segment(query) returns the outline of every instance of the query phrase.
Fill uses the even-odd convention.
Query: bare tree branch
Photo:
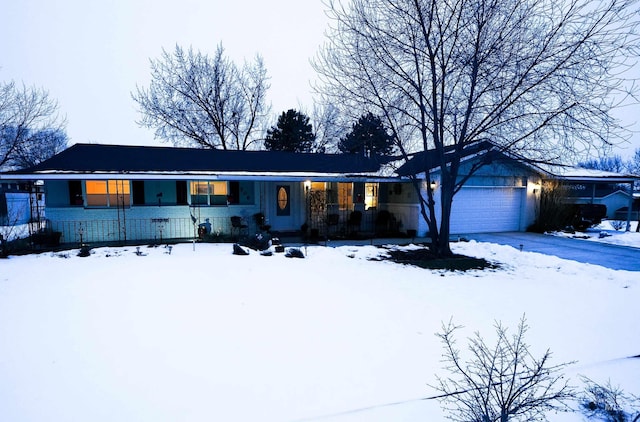
[[[50,157],[66,148],[68,139],[64,129],[67,121],[58,115],[58,102],[50,98],[48,92],[42,89],[27,86],[23,84],[19,86],[12,82],[0,84],[0,169],[7,170],[32,166]]]
[[[540,359],[535,358],[530,352],[524,338],[528,329],[523,316],[516,332],[513,336],[507,336],[507,329],[500,323],[495,324],[497,338],[493,347],[488,346],[478,332],[469,341],[468,349],[469,358],[465,360],[456,345],[454,333],[462,327],[453,325],[451,321],[437,334],[444,347],[444,367],[450,374],[448,378],[437,377],[438,384],[433,387],[439,392],[438,396],[443,406],[449,412],[448,419],[459,421],[491,422],[495,421],[506,422],[512,418],[520,420],[543,420],[546,412],[554,410],[567,410],[566,401],[575,398],[574,391],[564,379],[561,372],[569,363],[550,365],[551,352],[547,350]]]
[[[630,135],[612,116],[611,111],[637,94],[637,86],[624,79],[624,71],[635,65],[640,50],[636,0],[570,0],[562,3],[551,0],[351,0],[325,0],[332,22],[324,48],[319,53],[313,65],[321,77],[317,89],[328,100],[338,104],[355,119],[366,112],[384,116],[405,159],[415,152],[433,150],[432,162],[425,164],[425,176],[429,182],[429,169],[438,167],[440,174],[440,215],[435,215],[433,198],[419,189],[423,217],[429,226],[435,253],[449,254],[449,220],[453,196],[472,174],[460,174],[460,161],[467,148],[481,141],[490,141],[499,150],[533,162],[575,161],[593,150],[606,149]]]
[[[225,57],[223,46],[219,45],[213,57],[194,51],[190,48],[187,52],[177,45],[172,55],[164,49],[160,59],[151,60],[152,81],[148,89],[138,87],[132,97],[138,103],[142,116],[138,124],[155,130],[155,137],[180,145],[187,145],[205,148],[235,149],[246,150],[258,141],[264,129],[269,108],[266,104],[266,93],[269,87],[267,74],[262,58],[257,55],[253,63],[245,62],[241,69]]]

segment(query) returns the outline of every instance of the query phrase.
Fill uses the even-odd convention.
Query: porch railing
[[[102,243],[140,241],[162,242],[172,239],[192,239],[198,235],[198,226],[199,220],[195,225],[190,218],[147,218],[145,219],[129,219],[125,221],[111,220],[92,220],[52,221],[48,224],[50,231],[61,232],[60,243]],[[229,217],[213,217],[209,219],[211,235],[227,236],[231,235],[231,223]]]
[[[60,233],[60,243],[66,244],[97,243],[152,242],[157,243],[173,240],[193,239],[200,237],[199,226],[206,221],[197,220],[195,224],[192,219],[188,218],[160,218],[85,220],[48,221],[47,228],[51,231]],[[343,210],[312,215],[309,221],[307,235],[330,238],[349,237],[373,237],[402,234],[404,229],[400,225],[401,219],[386,211],[387,220],[382,218],[385,211],[371,209],[363,211],[359,225],[350,221],[351,212]],[[233,232],[230,217],[223,216],[219,217],[208,217],[208,239],[230,240],[239,234]],[[246,219],[247,227],[245,233],[249,234],[258,232],[257,223],[251,219]],[[298,228],[293,231],[301,234]]]

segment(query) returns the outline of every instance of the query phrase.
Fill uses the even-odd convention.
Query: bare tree
[[[23,85],[19,86],[12,82],[0,84],[0,169],[7,170],[32,166],[50,157],[66,148],[68,139],[64,129],[66,121],[58,115],[58,102],[50,98],[47,91],[40,89]]]
[[[257,55],[252,63],[247,62],[240,68],[225,56],[223,46],[219,45],[213,57],[190,49],[186,52],[177,45],[172,55],[164,50],[160,59],[151,60],[152,80],[148,89],[138,87],[132,97],[138,103],[142,117],[138,124],[155,130],[155,137],[180,145],[196,146],[202,148],[247,150],[256,142],[264,129],[269,108],[266,104],[266,93],[269,87],[267,74],[262,58]]]
[[[636,148],[633,155],[629,159],[626,163],[627,171],[631,174],[638,176],[640,176],[640,148]],[[636,180],[634,187],[636,190],[640,190],[640,180]]]
[[[629,160],[627,164],[628,170],[631,174],[637,175],[640,176],[640,148],[637,148],[634,152],[634,154]]]
[[[551,352],[547,350],[538,360],[533,356],[524,340],[528,327],[523,316],[516,332],[511,337],[507,333],[507,329],[498,322],[495,326],[497,338],[494,346],[488,345],[478,332],[469,341],[470,358],[465,360],[456,345],[454,332],[461,327],[455,326],[450,322],[442,327],[442,332],[436,335],[441,339],[444,349],[444,366],[451,374],[449,378],[438,378],[438,385],[434,387],[441,393],[439,397],[444,407],[449,413],[448,418],[455,421],[486,422],[506,422],[513,419],[526,421],[545,420],[544,415],[547,411],[568,409],[565,402],[575,397],[574,391],[563,378],[561,370],[569,364],[550,365]]]
[[[634,175],[640,176],[640,148],[637,148],[634,152],[634,154],[627,163],[627,167],[629,172]],[[640,209],[636,210],[637,219],[636,232],[640,232]],[[640,189],[640,180],[636,180],[634,184],[634,189]]]
[[[459,173],[461,158],[478,143],[489,140],[497,150],[516,153],[525,160],[554,163],[608,145],[626,136],[623,127],[611,117],[609,111],[623,101],[611,99],[627,87],[620,73],[633,65],[638,53],[636,0],[464,0],[460,1],[442,0],[326,0],[332,22],[325,44],[313,64],[320,77],[318,91],[356,116],[368,111],[385,118],[405,159],[413,152],[432,150],[435,154],[423,165],[427,184],[414,183],[421,199],[421,213],[428,225],[434,253],[449,255],[449,222],[453,196],[483,163],[463,175]],[[436,211],[429,171],[433,168],[440,168],[440,215]],[[426,186],[426,194],[421,193],[420,186]]]
[[[337,145],[339,141],[345,134],[347,130],[344,122],[342,122],[342,117],[340,108],[331,103],[322,104],[320,103],[314,103],[313,109],[311,115],[311,119],[314,124],[316,138],[312,150],[315,152],[321,152],[332,153],[338,150]]]
[[[620,155],[616,154],[614,155],[610,155],[602,156],[598,158],[591,158],[585,161],[580,162],[579,166],[583,168],[600,170],[621,173],[625,172],[629,166],[622,158]]]

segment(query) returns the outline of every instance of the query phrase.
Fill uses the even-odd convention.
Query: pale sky
[[[11,80],[43,88],[59,103],[61,114],[67,117],[67,131],[72,143],[89,142],[96,143],[162,145],[161,140],[153,140],[153,131],[138,127],[135,122],[140,116],[131,95],[137,85],[148,87],[150,78],[149,58],[159,58],[163,47],[172,53],[176,44],[212,55],[220,42],[228,55],[238,66],[259,54],[263,56],[272,86],[266,95],[275,116],[290,108],[312,110],[312,98],[310,84],[315,74],[309,62],[324,39],[324,31],[328,22],[321,0],[238,0],[234,1],[208,0],[97,0],[21,0],[3,2],[0,29],[0,81],[7,82]]]
[[[217,45],[222,42],[228,56],[239,65],[246,59],[252,59],[257,53],[263,56],[272,83],[267,97],[275,116],[290,108],[312,110],[311,82],[316,77],[310,63],[324,39],[324,31],[328,23],[321,0],[238,0],[234,1],[208,0],[184,0],[173,2],[166,0],[26,0],[8,1],[3,4],[0,28],[0,81],[7,82],[11,80],[46,89],[59,103],[61,114],[67,117],[67,132],[73,144],[81,142],[147,145],[169,145],[153,139],[153,131],[138,127],[136,123],[140,116],[131,95],[137,85],[148,87],[150,75],[149,58],[159,58],[162,48],[172,51],[176,44],[212,55]],[[640,107],[634,104],[620,113],[625,123],[640,131]],[[614,151],[625,157],[640,147],[640,133],[635,133],[630,144]]]

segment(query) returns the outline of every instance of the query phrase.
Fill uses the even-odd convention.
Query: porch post
[[[633,199],[633,193],[634,183],[633,181],[629,183],[629,194],[628,207],[627,220],[626,231],[629,232],[630,230],[631,225],[632,209],[634,200]]]

